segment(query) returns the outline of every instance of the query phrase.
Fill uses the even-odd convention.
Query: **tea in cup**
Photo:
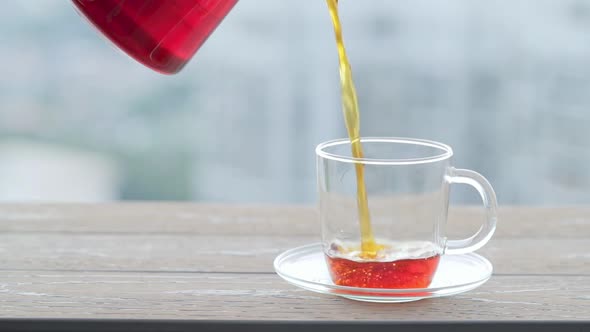
[[[407,138],[361,138],[364,154],[363,158],[352,158],[350,140],[342,139],[321,143],[316,149],[320,218],[323,248],[328,268],[333,282],[338,285],[355,287],[396,289],[401,288],[427,288],[433,280],[442,255],[463,254],[477,250],[487,243],[494,233],[497,220],[497,205],[495,193],[487,180],[475,171],[454,168],[450,162],[454,152],[448,145],[432,141]],[[450,240],[445,237],[450,184],[466,184],[474,187],[481,196],[486,214],[485,221],[477,233],[466,239]],[[367,210],[359,214],[359,185],[365,195]],[[362,168],[363,180],[358,182],[359,168]]]

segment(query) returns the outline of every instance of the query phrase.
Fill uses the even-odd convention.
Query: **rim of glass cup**
[[[330,153],[325,151],[325,149],[336,146],[346,144],[350,144],[350,140],[346,138],[332,140],[321,143],[316,147],[316,154],[320,157],[327,159],[348,163],[356,163],[376,165],[406,165],[432,163],[448,159],[453,156],[453,150],[449,145],[431,140],[400,137],[360,137],[361,143],[384,143],[405,144],[430,147],[440,149],[442,153],[426,157],[416,158],[388,158],[384,159],[374,158],[358,158]]]

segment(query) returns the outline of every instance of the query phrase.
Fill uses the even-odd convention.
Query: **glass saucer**
[[[386,303],[393,302],[406,302],[458,294],[474,289],[483,284],[490,278],[493,270],[492,265],[486,258],[474,253],[459,255],[442,255],[440,262],[432,283],[429,287],[416,289],[389,289],[361,288],[335,285],[331,280],[326,264],[324,254],[320,242],[288,250],[277,256],[274,262],[274,268],[278,275],[288,282],[296,286],[312,291],[325,294],[330,294],[361,301]]]

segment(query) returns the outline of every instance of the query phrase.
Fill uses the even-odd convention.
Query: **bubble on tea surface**
[[[428,241],[394,241],[378,240],[377,242],[381,248],[375,257],[369,259],[365,258],[360,249],[360,243],[347,242],[339,240],[334,240],[330,245],[329,250],[325,253],[332,257],[338,257],[356,261],[393,261],[405,259],[410,259],[425,258],[440,254],[435,244]]]

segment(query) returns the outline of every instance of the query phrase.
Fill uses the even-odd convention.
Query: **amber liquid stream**
[[[400,259],[389,261],[377,260],[381,250],[388,246],[376,242],[374,237],[368,203],[363,164],[355,163],[357,191],[357,201],[361,239],[360,254],[356,257],[336,256],[326,255],[328,265],[332,280],[338,285],[371,288],[421,288],[428,287],[432,281],[440,259],[440,255],[434,255],[427,257]],[[360,116],[356,91],[353,80],[351,68],[346,52],[342,35],[342,30],[338,10],[338,0],[326,0],[328,5],[334,29],[339,59],[339,69],[344,117],[346,126],[351,144],[352,156],[356,158],[363,158],[363,151],[360,137]],[[352,248],[341,248],[346,251]]]
[[[360,136],[360,118],[357,95],[353,80],[350,63],[349,63],[344,44],[341,25],[338,13],[338,0],[326,0],[328,5],[334,29],[339,59],[339,67],[343,109],[345,122],[351,144],[352,156],[356,158],[363,158],[363,151]],[[371,258],[376,256],[379,246],[375,241],[372,229],[365,182],[364,177],[364,165],[356,162],[355,166],[357,187],[357,202],[359,218],[361,238],[361,250],[363,255],[367,258]]]

